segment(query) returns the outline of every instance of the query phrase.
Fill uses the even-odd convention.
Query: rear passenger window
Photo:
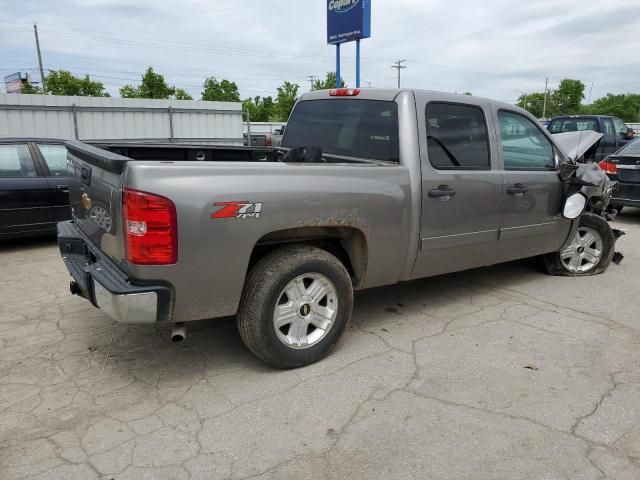
[[[534,123],[522,115],[505,111],[499,111],[498,115],[499,119],[502,151],[505,169],[526,170],[555,169],[554,149],[551,143]]]
[[[52,176],[68,176],[67,165],[67,151],[65,145],[38,144],[38,147],[47,165]]]
[[[437,169],[459,169],[486,170],[490,169],[490,160],[488,136],[485,118],[481,109],[473,106],[433,102],[428,104],[426,109],[427,125],[427,143],[429,160],[432,166]]]
[[[0,145],[0,178],[5,177],[33,177],[37,176],[31,155],[27,145],[23,144],[16,144],[14,145]]]

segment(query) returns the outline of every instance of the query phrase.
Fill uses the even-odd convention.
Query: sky
[[[18,71],[31,73],[34,82],[40,79],[32,24],[37,23],[45,69],[64,69],[99,80],[113,96],[123,84],[139,84],[141,74],[149,65],[164,75],[170,84],[183,88],[199,99],[204,79],[209,75],[237,82],[242,98],[273,95],[284,80],[298,83],[302,92],[309,89],[309,75],[321,76],[335,69],[335,47],[326,44],[326,0],[134,0],[0,0],[0,77]],[[544,91],[546,77],[552,90],[564,78],[580,79],[586,84],[585,103],[610,93],[640,92],[640,0],[611,1],[555,0],[467,0],[447,1],[425,0],[372,0],[372,37],[362,41],[362,86],[396,87],[396,71],[390,67],[398,59],[405,60],[406,69],[402,70],[402,86],[459,93],[470,91],[475,95],[514,103],[523,92]],[[342,47],[342,75],[349,86],[355,83],[355,45],[347,44]]]

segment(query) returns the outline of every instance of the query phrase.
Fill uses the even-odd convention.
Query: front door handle
[[[433,189],[429,191],[429,197],[436,198],[440,198],[446,200],[444,197],[450,197],[456,194],[456,189],[451,188],[447,185],[440,185],[437,189]]]
[[[69,191],[69,187],[66,185],[58,185],[56,189],[64,193],[68,193]]]
[[[507,190],[508,194],[521,196],[528,192],[529,188],[519,183],[518,183],[513,186],[507,188]]]

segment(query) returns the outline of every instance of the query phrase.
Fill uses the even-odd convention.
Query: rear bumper
[[[72,277],[71,292],[80,295],[102,310],[115,320],[122,323],[137,324],[147,324],[170,321],[173,301],[173,295],[171,286],[137,281],[128,277],[115,263],[92,244],[72,221],[58,223],[58,243],[63,260]]]
[[[610,203],[613,205],[635,207],[640,207],[640,184],[636,183],[629,183],[619,182],[612,196]]]

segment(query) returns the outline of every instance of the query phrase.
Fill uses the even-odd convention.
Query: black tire
[[[336,257],[321,249],[304,245],[295,245],[276,249],[258,261],[248,274],[237,316],[237,323],[240,334],[246,346],[259,358],[270,365],[282,369],[291,369],[314,363],[327,355],[334,348],[350,319],[353,305],[353,289],[351,279],[346,268]],[[274,310],[284,288],[293,280],[302,275],[312,273],[323,275],[331,282],[337,295],[338,308],[332,325],[318,342],[306,348],[298,349],[288,346],[278,338],[274,324]]]
[[[591,268],[587,271],[581,272],[572,272],[566,269],[559,252],[550,253],[541,257],[543,267],[546,272],[551,275],[570,276],[574,277],[583,276],[597,275],[605,272],[610,265],[615,252],[615,237],[613,232],[607,221],[601,217],[590,213],[586,213],[581,216],[580,220],[579,227],[587,227],[597,231],[600,235],[602,240],[602,253],[598,262]]]

